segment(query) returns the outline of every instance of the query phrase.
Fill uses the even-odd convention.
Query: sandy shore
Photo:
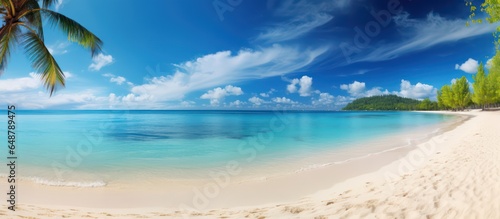
[[[270,195],[257,193],[252,189],[245,189],[244,185],[228,186],[220,190],[212,200],[208,197],[210,205],[206,206],[200,211],[192,201],[192,196],[188,196],[182,208],[161,207],[147,208],[149,202],[155,203],[159,201],[150,196],[151,188],[129,194],[118,191],[107,191],[103,193],[102,189],[87,190],[74,188],[66,189],[67,200],[52,201],[51,196],[59,192],[63,188],[22,184],[19,193],[20,200],[16,212],[9,211],[3,201],[0,210],[0,217],[13,218],[181,218],[185,216],[193,218],[360,218],[500,218],[500,116],[500,112],[470,112],[466,114],[475,116],[453,130],[434,137],[409,151],[400,151],[388,152],[386,157],[366,162],[351,162],[350,166],[357,170],[329,167],[260,184],[262,192],[267,188],[274,188],[268,192],[276,195],[276,199],[270,199],[271,203],[257,205],[260,195]],[[96,207],[81,208],[72,206],[104,206],[99,203],[85,203],[85,201],[100,199],[107,202],[105,206],[114,206],[111,202],[117,202],[116,208],[103,209]],[[241,198],[238,202],[225,200],[230,195],[239,194]],[[310,194],[299,197],[287,196],[287,191],[292,194]],[[171,193],[173,200],[184,195]],[[129,202],[131,206],[120,205],[118,202]],[[298,184],[306,185],[300,187],[293,187]],[[34,201],[46,199],[46,202]],[[0,186],[5,187],[3,181]],[[297,188],[304,191],[297,192]]]

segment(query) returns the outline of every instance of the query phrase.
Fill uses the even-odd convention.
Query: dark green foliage
[[[421,101],[413,99],[401,97],[394,95],[385,95],[381,96],[376,96],[370,97],[360,98],[347,105],[343,110],[400,110],[404,111],[409,110],[437,110],[438,106],[437,102],[433,102],[428,99]]]

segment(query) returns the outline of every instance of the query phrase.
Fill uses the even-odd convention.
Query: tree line
[[[500,103],[500,53],[498,50],[496,54],[492,59],[487,74],[484,64],[480,63],[477,73],[473,76],[472,91],[468,81],[464,76],[450,85],[445,85],[439,90],[437,95],[438,105],[440,109],[449,110],[463,110],[474,104],[478,105],[483,109],[489,108],[493,104]]]

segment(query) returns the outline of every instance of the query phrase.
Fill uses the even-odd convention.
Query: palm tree
[[[28,57],[32,63],[32,67],[41,74],[41,78],[45,86],[50,92],[51,97],[59,86],[65,86],[65,75],[52,55],[49,51],[44,42],[43,24],[43,19],[45,19],[54,26],[58,26],[68,37],[68,40],[77,43],[83,47],[89,49],[93,57],[101,51],[102,41],[90,31],[75,21],[61,14],[48,9],[51,6],[55,4],[59,0],[0,0],[0,13],[3,18],[3,24],[0,30],[0,74],[5,70],[12,49],[19,45],[23,46]]]

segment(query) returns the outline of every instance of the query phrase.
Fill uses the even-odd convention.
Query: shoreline
[[[231,177],[232,183],[245,183],[255,181],[264,181],[272,179],[334,165],[342,165],[357,160],[365,159],[392,151],[402,150],[413,147],[417,144],[456,126],[464,122],[467,118],[460,116],[447,121],[415,128],[407,128],[378,136],[347,143],[343,142],[323,143],[315,145],[306,151],[293,151],[281,158],[277,157],[270,160],[255,160],[247,162],[243,159],[235,159],[245,171]],[[72,172],[68,174],[79,178],[69,178],[64,181],[48,178],[35,174],[19,177],[20,181],[48,186],[84,188],[128,186],[127,184],[138,185],[155,181],[170,184],[190,184],[205,180],[210,179],[209,172],[225,170],[222,163],[219,167],[194,170],[188,170],[183,175],[189,174],[185,177],[178,175],[170,177],[170,172],[174,171],[179,173],[186,170],[171,170],[161,171],[156,169],[145,173],[139,172],[133,172],[127,175],[106,175],[87,172]],[[36,173],[52,172],[53,170],[25,166],[24,169],[34,169]],[[0,182],[6,175],[0,173]],[[145,178],[141,182],[138,178]]]
[[[221,190],[217,197],[210,201],[210,205],[200,211],[207,214],[213,211],[225,212],[224,214],[232,215],[231,210],[222,210],[222,208],[239,209],[245,209],[250,208],[241,206],[268,206],[265,208],[280,208],[272,203],[286,203],[290,201],[305,200],[325,196],[326,192],[334,190],[339,191],[344,187],[353,190],[359,189],[351,183],[346,183],[356,179],[365,178],[369,175],[370,183],[360,187],[377,183],[380,179],[380,175],[373,177],[373,175],[394,165],[409,156],[418,148],[418,146],[402,153],[399,151],[393,151],[385,152],[398,159],[379,159],[368,162],[364,159],[357,160],[350,162],[352,169],[340,168],[335,169],[338,165],[329,166],[278,179],[263,183],[262,191],[268,189],[271,183],[274,183],[274,188],[282,188],[281,191],[273,190],[274,195],[279,196],[279,199],[271,200],[266,203],[262,203],[257,200],[251,200],[245,199],[256,195],[255,190],[249,189],[244,186],[233,186],[229,185]],[[446,131],[430,138],[425,142],[418,144],[419,146],[434,142],[436,144],[453,134],[470,125],[473,121],[477,121],[485,112],[469,112],[465,113],[453,113],[451,114],[480,115],[476,117],[467,120],[450,131]],[[136,207],[136,211],[145,214],[149,211],[153,210],[163,212],[169,212],[170,216],[180,215],[180,213],[201,209],[188,205],[184,210],[172,208],[148,208],[144,206],[139,206],[140,201],[136,199],[137,203],[131,203]],[[61,205],[45,205],[51,201],[46,199],[43,203],[31,203],[35,205],[20,204],[20,208],[25,209],[32,209],[27,212],[39,211],[42,207],[58,209],[75,209],[71,207],[64,207]],[[303,187],[301,193],[306,194],[299,197],[282,196],[288,194],[292,188],[297,193],[297,187],[293,187],[292,182],[297,184],[308,185]],[[32,195],[37,192],[43,193],[38,185],[29,189],[29,185],[20,183],[23,193]],[[230,205],[224,204],[222,200],[227,199],[231,193],[238,193],[240,197],[240,202],[231,201]],[[52,193],[56,193],[62,188],[58,187],[51,188],[44,187],[45,194],[38,194],[45,198]],[[119,209],[105,209],[96,207],[92,208],[76,208],[79,209],[87,209],[89,211],[107,211],[117,213],[122,211]],[[128,194],[129,197],[121,193],[122,197],[113,197],[116,202],[133,199],[133,194]],[[438,149],[439,154],[449,153],[450,149],[453,145],[449,145]],[[69,189],[76,193],[64,193],[68,196],[85,198],[76,194],[83,189]],[[97,194],[86,194],[92,196],[97,196],[106,189],[93,188],[92,190]],[[429,154],[424,158],[429,159],[437,154]],[[106,191],[107,195],[111,195],[116,192]],[[398,180],[397,174],[390,179]],[[27,200],[21,194],[19,199]],[[321,183],[312,179],[322,179]],[[140,204],[148,205],[147,201]],[[189,204],[189,199],[184,201]],[[362,172],[352,171],[356,169]],[[174,212],[181,210],[178,214]],[[190,212],[194,214],[204,214]],[[82,193],[88,193],[87,190]],[[23,209],[18,212],[24,212]],[[414,169],[419,169],[419,166]],[[338,194],[345,194],[341,192]],[[93,203],[98,205],[100,203]],[[342,176],[341,178],[337,174]]]

